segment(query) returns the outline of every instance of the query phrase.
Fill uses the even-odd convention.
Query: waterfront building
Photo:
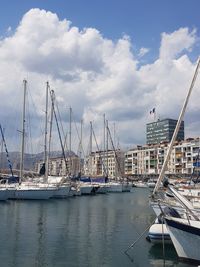
[[[157,176],[160,172],[168,149],[169,143],[165,142],[160,144],[139,146],[126,152],[125,155],[125,175],[153,175]],[[190,138],[183,141],[176,141],[173,148],[167,167],[166,174],[186,176],[190,176],[194,170],[199,171],[199,158],[198,160],[200,145],[200,138]]]
[[[73,176],[77,176],[79,174],[80,170],[80,160],[78,156],[74,155],[70,157],[67,157],[66,160],[66,164],[63,157],[60,157],[50,158],[49,161],[48,175],[55,176],[64,176],[69,174]],[[39,173],[44,161],[40,161],[36,163],[35,170]]]
[[[105,151],[107,152],[101,151],[91,152],[89,156],[87,157],[85,161],[84,168],[85,175],[92,176],[108,176],[109,178],[122,177],[124,174],[124,152],[123,152],[119,149],[115,150],[111,150]]]
[[[168,119],[158,120],[155,122],[148,123],[146,126],[146,143],[149,144],[157,144],[163,142],[170,142],[175,128],[177,123],[177,120],[166,118]],[[184,140],[184,121],[182,121],[177,137],[176,141],[177,140],[179,141]]]

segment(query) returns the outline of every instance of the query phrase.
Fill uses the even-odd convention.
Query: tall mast
[[[72,108],[70,107],[69,122],[69,163],[70,161],[69,167],[69,171],[71,175],[72,173],[72,169],[71,154],[71,146],[72,134],[71,136],[72,132],[72,124],[71,126],[72,122]]]
[[[81,175],[82,165],[82,142],[83,128],[83,119],[81,119],[81,125],[80,140],[80,155],[79,153],[80,161],[80,173]]]
[[[20,175],[19,180],[20,178],[19,182],[21,183],[23,177],[24,171],[24,147],[25,143],[24,145],[25,137],[25,111],[26,105],[25,107],[26,97],[27,85],[27,81],[25,80],[23,80],[24,88],[23,106],[22,119],[22,133],[21,146],[21,150],[20,167]]]
[[[13,175],[12,165],[10,160],[8,151],[4,135],[4,132],[0,123],[0,129],[2,137],[2,144],[4,144],[4,146],[6,154],[7,160],[9,167],[9,168],[11,172],[12,177]]]
[[[90,136],[89,151],[89,159],[90,165],[89,163],[90,167],[89,165],[89,172],[91,176],[92,172],[92,121],[90,121]]]
[[[52,132],[53,116],[54,102],[55,98],[54,94],[52,94],[51,101],[51,106],[50,121],[49,134],[48,149],[47,157],[46,168],[46,178],[48,181],[49,167],[49,159],[51,148],[51,142]],[[50,87],[49,88],[50,90]]]
[[[106,120],[106,165],[107,169],[106,167],[107,171],[107,178],[109,174],[108,159],[108,120]]]
[[[106,159],[105,154],[105,137],[106,139],[105,134],[106,126],[105,113],[103,115],[103,162],[105,166],[105,157]],[[104,175],[107,175],[105,172]]]
[[[47,131],[48,115],[48,93],[49,87],[49,83],[47,80],[46,87],[46,102],[45,117],[45,128],[44,143],[44,156],[45,172],[45,180],[49,179],[48,178],[48,174],[47,159]]]
[[[90,121],[90,154],[92,154],[92,121]]]
[[[69,168],[68,170],[67,162],[65,154],[64,146],[63,145],[60,131],[57,117],[55,109],[55,104],[54,106],[55,102],[54,104],[55,100],[55,94],[53,90],[52,89],[50,93],[52,104],[53,114],[55,118],[57,128],[60,142],[61,147],[63,156],[66,169],[66,173],[69,173]]]
[[[3,167],[3,139],[2,137],[1,146],[1,154],[0,161],[1,159],[0,163],[0,168],[2,173]],[[3,132],[4,134],[4,130],[3,128]]]
[[[155,187],[153,191],[153,195],[154,195],[160,185],[160,184],[163,179],[164,173],[166,169],[173,146],[177,136],[181,123],[182,122],[189,99],[190,96],[196,80],[198,74],[198,70],[200,65],[200,58],[196,67],[195,73],[192,80],[188,93],[186,97],[180,114],[178,119],[177,124],[175,129],[169,146],[167,152],[164,162]]]

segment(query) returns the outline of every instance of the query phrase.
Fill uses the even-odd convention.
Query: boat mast
[[[54,98],[54,95],[52,95],[51,104],[50,120],[49,134],[48,147],[47,159],[46,164],[46,177],[47,175],[46,179],[48,180],[49,168],[49,160],[51,148],[51,144],[52,132],[53,116],[54,100],[55,96]],[[50,85],[49,88],[47,89],[50,89]]]
[[[25,111],[26,105],[25,107],[26,96],[27,86],[27,82],[24,78],[23,82],[24,86],[24,90],[23,105],[22,122],[22,133],[21,146],[21,150],[20,167],[20,172],[19,183],[21,183],[23,177],[24,171],[24,153],[25,137]]]
[[[0,123],[0,129],[2,137],[2,144],[4,144],[4,146],[6,154],[7,160],[9,167],[9,168],[11,172],[12,177],[13,177],[13,173],[12,166],[9,156],[9,154],[7,149],[6,140],[5,142],[4,132]]]
[[[47,132],[48,116],[48,93],[49,87],[49,83],[47,80],[46,87],[46,102],[45,117],[45,129],[44,144],[44,159],[45,169],[45,173],[44,180],[46,180],[47,182],[48,178],[48,173],[47,158]]]
[[[91,171],[89,172],[91,176],[92,172],[92,121],[90,121],[90,140],[89,151],[90,165],[89,170]]]
[[[200,58],[196,67],[196,68],[191,84],[187,95],[184,102],[181,112],[178,119],[177,124],[175,129],[169,146],[167,152],[162,168],[160,173],[155,187],[153,191],[153,195],[155,194],[159,187],[163,178],[165,172],[169,159],[171,152],[173,148],[174,143],[176,139],[180,126],[184,116],[189,99],[190,96],[195,83],[200,65]]]
[[[106,125],[105,112],[103,115],[103,164],[105,165],[106,160],[105,162],[106,156],[106,152],[105,149],[106,151],[105,144],[106,136],[105,135]],[[104,170],[104,175],[107,176],[107,174]]]
[[[106,165],[107,169],[106,167],[107,171],[107,178],[109,176],[109,172],[108,161],[108,147],[109,149],[108,144],[108,120],[106,120]]]
[[[71,145],[72,135],[71,137],[72,131],[72,109],[70,106],[69,121],[69,164],[70,162],[69,167],[69,172],[71,176],[72,173],[72,168],[71,153]]]
[[[60,131],[57,117],[55,109],[55,95],[54,90],[51,90],[50,95],[52,103],[52,106],[53,114],[55,118],[57,128],[60,142],[61,147],[64,160],[66,170],[66,174],[67,172],[69,175],[69,171],[66,158],[64,148],[62,141],[61,135]]]
[[[79,165],[80,165],[79,169],[80,175],[81,177],[82,165],[82,142],[83,128],[83,119],[81,119],[81,127],[80,131],[81,129],[80,134],[80,149],[79,154],[80,160]]]

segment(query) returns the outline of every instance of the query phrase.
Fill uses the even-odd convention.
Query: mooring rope
[[[149,224],[148,226],[141,234],[128,248],[123,252],[129,256],[127,252],[132,248],[133,248],[136,243],[140,240],[147,231],[153,224],[154,223],[156,218],[153,218],[155,219],[151,222],[150,226]]]

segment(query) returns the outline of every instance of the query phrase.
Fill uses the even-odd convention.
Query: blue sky
[[[151,48],[151,52],[148,59],[158,54],[160,35],[163,32],[172,32],[181,27],[195,27],[199,30],[200,21],[199,16],[200,2],[197,0],[127,0],[100,0],[102,1],[94,0],[37,0],[20,0],[14,1],[6,0],[1,0],[0,19],[1,17],[0,32],[2,36],[10,25],[14,29],[18,24],[24,14],[31,8],[38,8],[47,10],[57,14],[61,20],[65,18],[72,21],[72,24],[80,28],[91,27],[98,29],[105,38],[110,38],[113,40],[120,38],[124,33],[130,36],[136,50],[137,49],[142,46]]]
[[[199,0],[178,0],[174,1],[148,0],[118,0],[89,0],[85,1],[77,0],[34,0],[24,0],[10,1],[1,0],[0,17],[0,34],[1,38],[0,47],[0,91],[1,97],[5,100],[0,107],[1,121],[11,139],[13,132],[20,128],[22,79],[27,78],[36,108],[32,109],[34,143],[39,142],[39,133],[35,134],[39,120],[41,125],[44,116],[45,88],[45,83],[48,79],[57,94],[66,129],[68,124],[65,113],[71,105],[73,109],[78,122],[83,116],[87,129],[87,124],[91,119],[96,125],[98,142],[102,143],[102,117],[105,112],[111,124],[115,123],[120,142],[124,148],[145,143],[145,125],[153,119],[149,114],[149,110],[156,107],[157,118],[177,118],[182,103],[193,74],[196,62],[200,52],[200,20],[199,16],[200,4]],[[196,91],[195,96],[191,101],[186,118],[186,137],[199,136],[199,102],[200,92]],[[16,141],[9,140],[11,147],[15,148]]]

